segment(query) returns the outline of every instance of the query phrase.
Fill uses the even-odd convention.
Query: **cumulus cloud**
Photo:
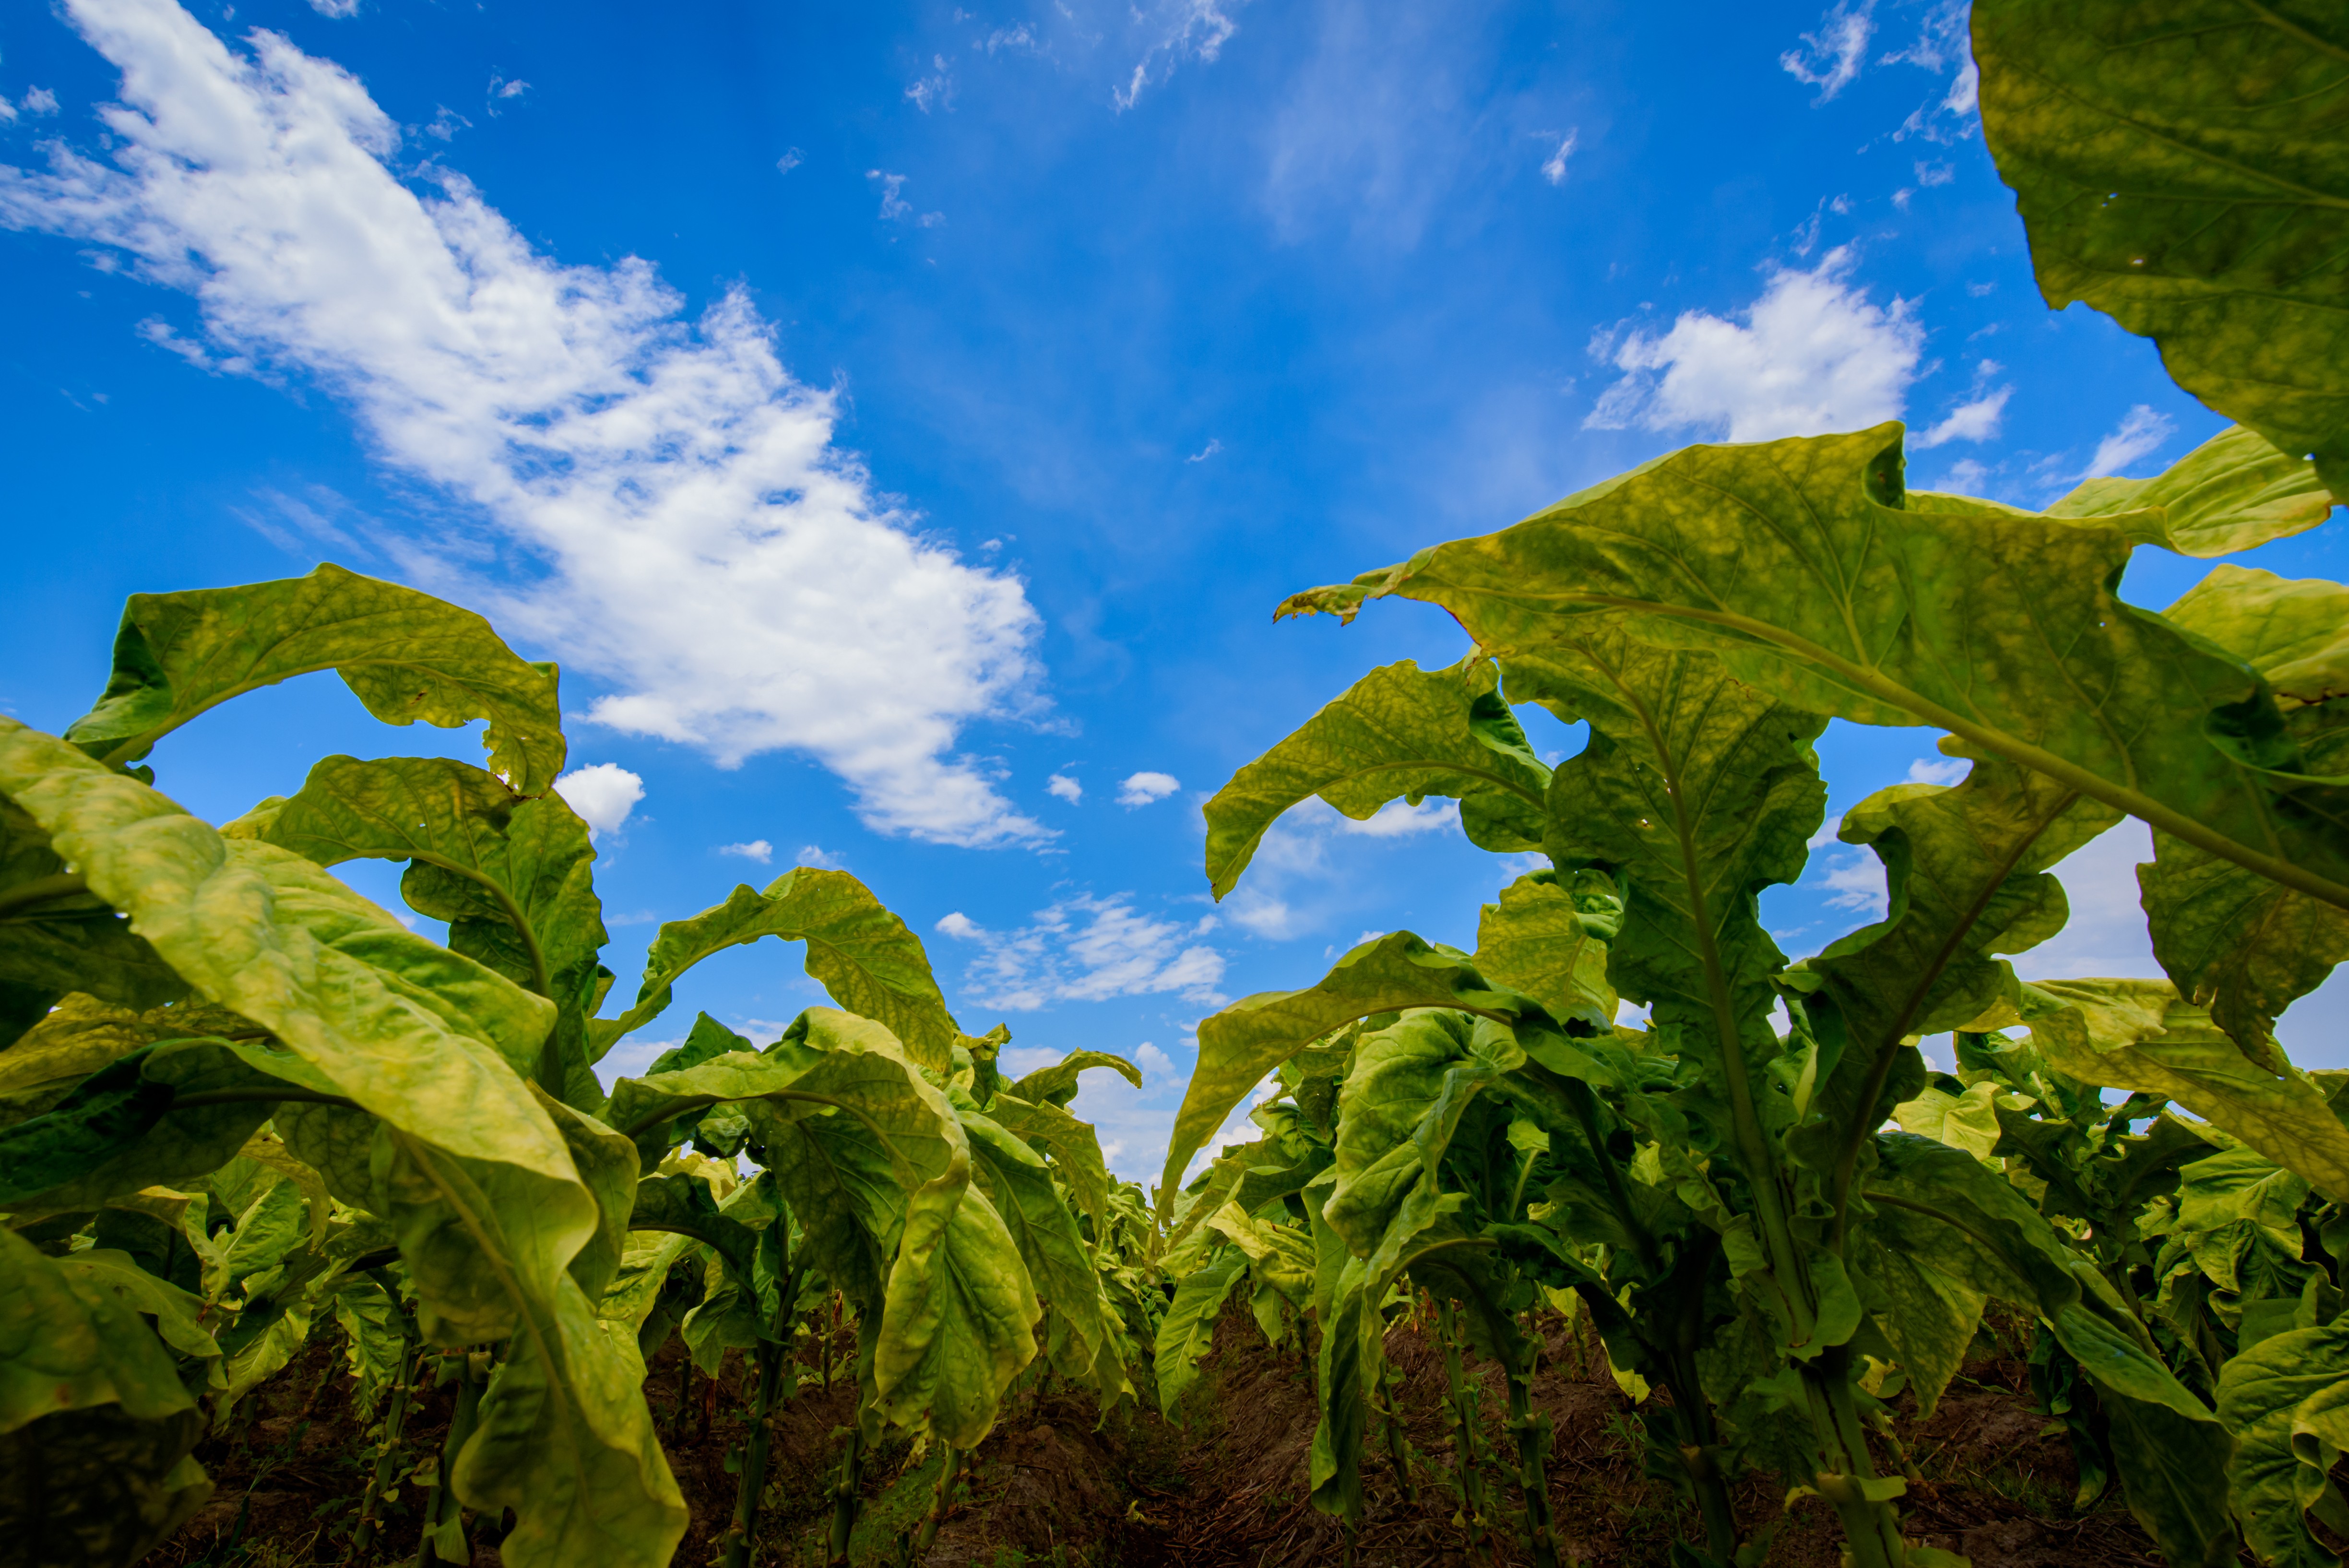
[[[55,115],[59,111],[59,102],[52,89],[36,88],[27,90],[20,103],[24,112],[38,116]]]
[[[1076,778],[1054,773],[1048,780],[1047,788],[1048,794],[1072,805],[1079,804],[1082,797],[1082,785]]]
[[[1907,774],[1907,782],[1930,784],[1949,786],[1960,783],[1971,770],[1971,763],[1961,758],[1934,758],[1913,760]]]
[[[930,113],[934,106],[952,110],[953,85],[947,60],[942,56],[934,56],[932,71],[919,78],[905,90],[905,97],[925,114]]]
[[[1153,919],[1133,910],[1127,894],[1102,898],[1082,894],[1039,911],[1030,924],[1014,931],[989,931],[957,910],[941,919],[935,928],[943,934],[982,950],[966,968],[963,986],[978,1004],[1010,1012],[1035,1011],[1061,1001],[1096,1002],[1122,996],[1175,993],[1199,1005],[1216,1006],[1226,1000],[1216,989],[1226,969],[1223,954],[1197,940],[1219,923],[1213,915],[1191,923]]]
[[[359,9],[359,0],[309,0],[312,8],[320,15],[336,19],[347,19],[356,16]]]
[[[1817,31],[1802,35],[1800,47],[1782,53],[1779,63],[1784,70],[1804,82],[1820,88],[1814,105],[1827,103],[1860,75],[1873,30],[1872,0],[1863,0],[1861,5],[1838,4],[1823,17]]]
[[[1179,781],[1164,773],[1144,771],[1133,774],[1123,781],[1119,796],[1120,803],[1131,808],[1147,805],[1180,789]]]
[[[834,440],[836,396],[796,381],[777,358],[772,329],[740,290],[727,293],[695,323],[646,261],[567,266],[539,252],[460,175],[428,164],[414,189],[393,170],[401,134],[353,76],[264,31],[235,53],[170,0],[67,0],[69,19],[122,73],[119,103],[104,109],[110,163],[60,146],[45,173],[0,167],[0,222],[126,252],[140,276],[197,297],[212,368],[229,374],[302,377],[347,402],[381,462],[442,490],[472,526],[439,522],[439,536],[392,542],[409,575],[468,601],[613,688],[587,709],[595,722],[698,747],[724,766],[779,748],[810,753],[846,781],[874,828],[968,846],[1046,837],[952,749],[961,726],[1028,702],[1038,621],[1020,584],[921,538]]]
[[[1173,1077],[1178,1069],[1169,1054],[1151,1042],[1144,1042],[1135,1049],[1133,1059],[1144,1075],[1145,1084]]]
[[[2112,432],[2101,441],[2079,478],[2117,475],[2159,449],[2175,431],[2172,421],[2146,405],[2134,406]]]
[[[763,866],[771,863],[773,851],[772,844],[764,838],[750,841],[730,844],[719,846],[719,854],[740,857]]]
[[[1761,299],[1733,320],[1699,310],[1687,311],[1661,337],[1636,332],[1598,339],[1592,350],[1626,374],[1604,392],[1584,422],[1586,428],[1671,430],[1702,426],[1737,442],[1858,428],[1899,416],[1923,347],[1924,334],[1908,300],[1879,306],[1847,280],[1856,258],[1850,246],[1841,246],[1808,271],[1772,269]]]
[[[1344,849],[1344,839],[1398,840],[1457,829],[1458,803],[1446,799],[1429,799],[1415,807],[1392,800],[1366,821],[1348,818],[1318,798],[1309,798],[1283,815],[1266,833],[1239,887],[1219,907],[1225,918],[1253,935],[1269,940],[1288,940],[1355,916],[1353,879],[1378,863],[1366,858],[1367,848]],[[1506,875],[1549,866],[1546,857],[1529,856],[1524,867],[1502,866]]]
[[[557,778],[554,788],[590,827],[591,836],[617,832],[646,795],[641,776],[615,763],[602,763],[576,769]]]
[[[838,855],[827,852],[818,846],[811,844],[801,846],[794,859],[797,866],[835,869],[844,868],[843,860]]]

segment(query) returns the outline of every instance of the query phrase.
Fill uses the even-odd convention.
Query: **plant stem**
[[[460,1384],[455,1410],[443,1443],[438,1472],[438,1485],[430,1490],[416,1560],[416,1568],[433,1568],[443,1560],[438,1552],[437,1534],[441,1526],[460,1520],[461,1507],[454,1494],[452,1480],[454,1462],[476,1428],[482,1380],[474,1376],[469,1355],[459,1351]]]
[[[378,1510],[397,1469],[400,1438],[409,1404],[415,1366],[417,1342],[406,1330],[405,1314],[401,1314],[402,1343],[398,1370],[390,1390],[374,1472],[364,1494],[347,1563],[357,1563],[368,1555],[378,1532]]]
[[[768,1465],[778,1389],[784,1371],[792,1365],[792,1308],[797,1294],[798,1281],[789,1263],[789,1213],[779,1205],[776,1216],[760,1240],[763,1250],[781,1252],[776,1268],[778,1298],[770,1324],[771,1334],[752,1350],[759,1376],[751,1411],[751,1426],[742,1452],[733,1520],[725,1538],[722,1558],[724,1568],[749,1568]]]
[[[1908,1550],[1899,1534],[1898,1513],[1890,1499],[1872,1499],[1866,1495],[1869,1484],[1878,1480],[1851,1395],[1847,1347],[1837,1345],[1822,1352],[1815,1363],[1797,1364],[1816,1441],[1819,1469],[1814,1484],[1835,1509],[1845,1531],[1851,1568],[1900,1568]]]
[[[1527,1543],[1536,1568],[1557,1568],[1558,1560],[1548,1496],[1546,1464],[1551,1430],[1548,1416],[1532,1412],[1530,1396],[1531,1347],[1526,1348],[1521,1364],[1507,1368],[1509,1428],[1516,1435]]]
[[[829,1563],[832,1568],[846,1568],[850,1543],[861,1505],[861,1462],[863,1452],[861,1418],[851,1426],[834,1490],[834,1509],[831,1530]]]
[[[937,1533],[951,1502],[952,1489],[964,1458],[962,1451],[950,1445],[944,1445],[941,1472],[936,1482],[933,1506],[920,1529],[914,1544],[913,1562],[919,1563],[934,1545]]]
[[[1448,1296],[1436,1297],[1439,1334],[1444,1349],[1454,1444],[1455,1490],[1461,1503],[1461,1515],[1468,1538],[1468,1551],[1473,1553],[1485,1534],[1486,1510],[1479,1436],[1480,1392],[1466,1376],[1456,1310]]]
[[[1391,1361],[1383,1361],[1381,1370],[1381,1409],[1390,1459],[1406,1505],[1414,1510],[1419,1506],[1419,1493],[1413,1469],[1412,1452],[1400,1411],[1401,1376]]]

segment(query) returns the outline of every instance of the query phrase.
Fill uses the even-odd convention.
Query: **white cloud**
[[[2153,958],[2136,873],[2137,864],[2153,859],[2149,829],[2131,817],[2098,837],[2053,867],[2065,891],[2071,915],[2064,929],[2050,940],[2013,960],[2023,979],[2101,977],[2158,978],[2163,972]]]
[[[1414,807],[1399,799],[1389,802],[1369,819],[1356,820],[1336,814],[1335,829],[1342,834],[1385,838],[1442,830],[1456,824],[1459,816],[1458,802],[1447,798],[1425,799]]]
[[[647,262],[567,267],[539,253],[460,175],[427,167],[436,190],[419,193],[390,171],[400,134],[354,77],[264,31],[238,56],[169,0],[67,0],[82,36],[122,70],[120,103],[100,110],[110,134],[110,165],[60,147],[46,174],[0,168],[0,223],[127,250],[142,277],[198,297],[212,368],[233,374],[301,373],[347,402],[381,462],[442,489],[475,525],[436,518],[434,536],[385,541],[410,575],[486,609],[510,635],[537,640],[616,689],[588,708],[595,722],[701,748],[723,766],[779,748],[809,752],[849,783],[871,826],[949,843],[980,846],[1049,836],[1000,797],[980,770],[948,755],[960,726],[1028,703],[1038,619],[1019,584],[918,537],[833,438],[837,396],[798,383],[777,359],[771,324],[736,290],[691,324]]]
[[[722,855],[737,857],[762,865],[771,864],[774,846],[765,838],[752,841],[730,844],[720,846],[718,852]]]
[[[533,88],[529,81],[507,79],[498,73],[493,73],[486,90],[485,104],[490,114],[494,118],[499,112],[496,106],[499,102],[515,99]],[[155,0],[148,0],[149,5]]]
[[[1170,1078],[1177,1072],[1176,1064],[1166,1053],[1150,1042],[1144,1042],[1135,1049],[1133,1059],[1143,1073],[1145,1083]]]
[[[1167,774],[1145,771],[1133,774],[1123,782],[1118,800],[1130,808],[1147,805],[1180,789],[1179,781]]]
[[[1920,186],[1930,188],[1949,184],[1955,180],[1954,167],[1946,161],[1920,161],[1914,164],[1914,171]]]
[[[36,88],[27,90],[21,100],[21,107],[24,112],[38,116],[55,115],[59,109],[59,101],[52,89]]]
[[[925,114],[929,113],[935,105],[952,110],[953,85],[947,59],[941,55],[934,57],[932,72],[918,79],[905,90],[905,97]]]
[[[453,140],[460,130],[471,128],[472,121],[444,106],[438,106],[433,119],[423,128],[423,133],[444,142]]]
[[[1598,429],[1709,427],[1736,442],[1856,429],[1899,415],[1925,340],[1908,300],[1879,307],[1845,280],[1856,258],[1850,246],[1832,250],[1811,271],[1772,270],[1761,299],[1733,321],[1700,310],[1685,311],[1661,337],[1634,332],[1618,341],[1601,337],[1593,351],[1627,373],[1603,393],[1584,425]]]
[[[589,826],[592,836],[617,832],[645,795],[641,776],[611,762],[584,766],[557,778],[554,788]]]
[[[2115,476],[2158,450],[2171,436],[2175,428],[2170,419],[2142,404],[2132,407],[2114,431],[2102,440],[2079,478]]]
[[[1048,794],[1073,805],[1081,802],[1082,795],[1082,785],[1076,778],[1054,773],[1048,780],[1047,788]]]
[[[1947,786],[1958,784],[1968,774],[1972,764],[1962,758],[1937,758],[1913,760],[1907,774],[1907,782],[1930,784]]]
[[[1992,476],[1992,471],[1979,461],[1968,457],[1953,463],[1936,488],[1943,491],[1966,494],[1981,494]]]
[[[1837,836],[1843,819],[1841,814],[1827,818],[1806,843],[1806,849],[1816,850],[1826,846],[1838,842]]]
[[[1214,915],[1190,924],[1148,919],[1132,909],[1126,894],[1102,898],[1082,894],[1040,911],[1030,925],[1013,932],[990,931],[957,911],[937,921],[936,929],[956,940],[978,944],[983,951],[966,969],[963,986],[980,1005],[1014,1012],[1033,1011],[1061,1001],[1096,1002],[1122,996],[1177,993],[1200,1005],[1218,1005],[1226,999],[1215,989],[1226,968],[1222,954],[1196,940],[1219,923]]]
[[[356,16],[359,9],[359,0],[308,0],[315,12],[330,18],[346,19]]]
[[[1825,891],[1826,903],[1833,908],[1864,911],[1868,921],[1882,919],[1889,910],[1889,897],[1882,863],[1871,850],[1856,847],[1826,870],[1813,884]]]
[[[1843,2],[1824,16],[1817,32],[1802,34],[1802,47],[1782,54],[1779,62],[1783,69],[1806,84],[1820,88],[1814,105],[1828,102],[1860,74],[1873,29],[1872,0],[1864,0],[1856,8]]]
[[[1963,403],[1933,426],[1909,438],[1908,446],[1919,450],[1933,448],[1954,441],[1981,441],[1994,438],[1999,431],[2003,410],[2012,395],[2012,387],[2000,387]]]
[[[778,171],[787,174],[805,161],[805,155],[802,150],[794,146],[788,149],[779,158],[776,164]]]
[[[1925,14],[1916,41],[1906,49],[1882,56],[1879,64],[1908,64],[1937,75],[1951,70],[1951,83],[1939,98],[1921,103],[1893,135],[1897,142],[1915,134],[1944,145],[1970,138],[1978,129],[1976,115],[1979,74],[1971,55],[1969,32],[1969,0],[1943,0]],[[1941,124],[1944,116],[1955,123]]]
[[[882,192],[879,216],[885,221],[900,220],[913,213],[911,204],[904,200],[900,193],[907,177],[901,173],[888,172],[876,169],[867,171],[867,179],[881,181]]]
[[[1195,463],[1204,462],[1219,452],[1222,449],[1220,440],[1216,438],[1211,438],[1205,447],[1199,452],[1187,457],[1185,462]]]
[[[1569,129],[1558,142],[1553,153],[1541,166],[1541,171],[1547,181],[1554,186],[1562,185],[1567,174],[1568,160],[1577,148],[1578,130]]]
[[[1237,28],[1226,12],[1246,0],[1156,0],[1156,4],[1138,5],[1133,7],[1133,20],[1146,30],[1147,46],[1123,86],[1112,89],[1112,100],[1120,113],[1134,106],[1147,86],[1164,83],[1185,58],[1211,64]]]
[[[827,852],[818,846],[812,844],[802,846],[795,857],[797,866],[835,869],[843,869],[843,863],[839,856]]]

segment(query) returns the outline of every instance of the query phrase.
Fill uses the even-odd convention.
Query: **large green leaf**
[[[213,1169],[233,1157],[269,1116],[272,1107],[263,1095],[283,1085],[254,1071],[223,1042],[191,1040],[142,1049],[93,1074],[50,1111],[0,1131],[0,1200],[23,1222],[36,1216],[88,1209],[149,1186],[177,1184]],[[175,1107],[179,1095],[252,1092],[251,1100]]]
[[[152,1420],[138,1419],[118,1404],[60,1412],[0,1436],[0,1523],[13,1560],[60,1568],[112,1568],[141,1561],[202,1508],[214,1489],[191,1451],[205,1428],[204,1416],[193,1407]]]
[[[1219,899],[1234,887],[1272,823],[1288,809],[1316,794],[1345,815],[1364,821],[1397,797],[1415,805],[1428,795],[1458,797],[1471,837],[1488,850],[1524,850],[1537,846],[1547,772],[1497,690],[1498,675],[1489,659],[1472,659],[1446,669],[1423,671],[1410,659],[1372,671],[1259,759],[1245,767],[1204,807],[1207,825],[1206,867],[1213,893]]]
[[[970,1143],[977,1179],[1010,1234],[1031,1282],[1048,1310],[1047,1355],[1062,1375],[1094,1386],[1107,1401],[1128,1388],[1101,1281],[1075,1219],[1061,1198],[1042,1158],[1004,1127],[960,1102],[956,1108]]]
[[[2337,1511],[2341,1497],[2328,1475],[2349,1443],[2349,1318],[2327,1325],[2302,1327],[2278,1334],[2230,1360],[2220,1373],[2219,1415],[2236,1442],[2228,1471],[2237,1515],[2260,1562],[2280,1568],[2336,1568],[2338,1555],[2317,1542],[2303,1515],[2328,1499]]]
[[[1971,15],[1985,137],[2023,217],[2043,295],[2055,309],[2082,299],[2158,343],[2169,373],[2190,393],[2294,454],[2312,452],[2334,494],[2349,487],[2349,19],[2323,0],[2239,5],[2230,0],[1982,0]]]
[[[2052,1066],[2085,1083],[2157,1094],[2171,1099],[2338,1199],[2349,1198],[2349,1133],[2318,1085],[2286,1061],[2253,1061],[2200,1010],[2183,1002],[2168,981],[2135,980],[2044,981],[2023,989],[2022,1020],[2031,1026],[2033,1044]]]
[[[2209,1011],[2213,1021],[2255,1060],[2281,1063],[2272,1035],[2274,1021],[2294,1000],[2314,990],[2349,953],[2349,911],[2282,885],[2167,834],[2155,835],[2156,858],[2137,872],[2157,956],[2183,995]],[[2164,613],[2176,623],[2246,659],[2274,685],[2289,732],[2300,736],[2310,769],[2326,774],[2349,772],[2349,728],[2333,710],[2348,707],[2349,587],[2322,580],[2289,581],[2262,571],[2221,566]]]
[[[492,774],[462,763],[435,758],[357,759],[334,755],[316,764],[297,794],[265,805],[222,829],[224,836],[269,842],[329,867],[357,857],[408,860],[402,893],[419,913],[450,922],[451,947],[558,1004],[564,1039],[536,1075],[552,1092],[564,1093],[568,1062],[585,1074],[586,1021],[595,1003],[598,953],[607,939],[591,877],[595,854],[586,825],[558,794],[521,795]]]
[[[1002,1217],[971,1182],[968,1145],[958,1143],[947,1170],[909,1194],[898,1251],[890,1271],[874,1356],[874,1406],[879,1415],[915,1434],[927,1431],[957,1449],[976,1449],[992,1428],[1003,1392],[1037,1353],[1033,1331],[1040,1314],[1034,1285]]]
[[[1095,1238],[1106,1239],[1110,1231],[1110,1197],[1112,1184],[1094,1127],[1074,1116],[1060,1106],[1049,1102],[1030,1103],[1007,1090],[999,1092],[988,1106],[988,1116],[1050,1158],[1081,1210],[1093,1219]]]
[[[2271,695],[2251,668],[2116,596],[2133,543],[2127,519],[2051,519],[1950,497],[1906,498],[1898,425],[1846,434],[1683,450],[1568,499],[1502,533],[1433,547],[1396,567],[1293,597],[1283,610],[1352,614],[1366,598],[1395,594],[1442,604],[1508,670],[1513,697],[1528,659],[1570,659],[1616,624],[1651,643],[1714,650],[1745,680],[1796,707],[1870,724],[1931,726],[1956,733],[1973,755],[2001,755],[2206,849],[2329,902],[2349,908],[2349,830],[2330,817],[2349,790],[2307,781]]]
[[[300,1087],[348,1099],[374,1116],[372,1189],[396,1229],[429,1328],[459,1343],[511,1338],[514,1346],[458,1471],[458,1490],[475,1506],[513,1506],[521,1523],[503,1549],[518,1568],[594,1556],[612,1563],[664,1563],[685,1529],[685,1511],[650,1432],[633,1341],[600,1330],[569,1265],[604,1234],[608,1221],[568,1142],[523,1076],[553,1022],[553,1006],[491,971],[419,938],[310,861],[267,845],[226,840],[156,793],[39,732],[0,720],[0,784],[199,993],[268,1031],[266,1043],[230,1043],[239,1054]]]
[[[1061,1061],[1022,1075],[1004,1091],[1024,1100],[1065,1108],[1076,1096],[1081,1073],[1093,1068],[1107,1068],[1116,1071],[1137,1089],[1143,1086],[1142,1072],[1129,1060],[1110,1053],[1081,1049],[1069,1052]]]
[[[618,1020],[598,1021],[592,1032],[595,1054],[668,1006],[673,983],[691,966],[722,949],[771,936],[807,943],[806,969],[843,1008],[883,1024],[899,1038],[916,1064],[945,1071],[959,1031],[947,1012],[920,940],[862,884],[845,872],[799,867],[777,878],[762,892],[739,886],[725,902],[688,919],[662,925],[647,955],[646,971],[636,1004]]]
[[[481,617],[421,593],[326,564],[303,577],[222,588],[130,597],[116,638],[113,675],[97,705],[67,732],[67,739],[110,765],[141,759],[162,736],[230,698],[302,674],[335,669],[377,718],[396,725],[423,722],[444,729],[488,719],[484,742],[494,767],[526,794],[543,792],[561,770],[564,756],[555,666],[520,659]]]
[[[1318,985],[1302,991],[1262,993],[1243,999],[1200,1022],[1198,1060],[1172,1130],[1158,1199],[1162,1221],[1171,1214],[1188,1162],[1253,1087],[1278,1064],[1300,1049],[1353,1020],[1413,1007],[1448,1007],[1508,1020],[1542,1010],[1528,998],[1488,984],[1465,953],[1425,942],[1409,932],[1393,932],[1357,947],[1342,957]],[[1588,1027],[1605,1028],[1612,1019],[1589,997],[1581,1022]]]
[[[1172,1420],[1185,1393],[1196,1379],[1198,1360],[1212,1345],[1214,1324],[1234,1285],[1246,1275],[1248,1260],[1244,1252],[1233,1248],[1185,1277],[1177,1285],[1174,1296],[1158,1327],[1153,1355],[1162,1415]]]
[[[2052,517],[2131,514],[2124,525],[2135,539],[2199,558],[2232,554],[2323,524],[2334,502],[2308,461],[2288,456],[2254,432],[2237,425],[2209,440],[2158,475],[2148,479],[2092,477],[2044,511]]]
[[[187,986],[116,911],[93,894],[57,852],[46,830],[10,801],[0,797],[0,1045],[37,1023],[51,1004],[70,992],[85,992],[139,1011],[184,996]]]
[[[1606,977],[1608,944],[1620,929],[1621,901],[1600,877],[1587,877],[1562,882],[1552,873],[1534,872],[1503,888],[1497,902],[1482,907],[1474,964],[1488,979],[1534,998],[1556,1019],[1597,1013],[1611,1021],[1619,1002]]]

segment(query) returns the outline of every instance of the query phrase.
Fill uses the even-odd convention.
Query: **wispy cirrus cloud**
[[[1800,46],[1780,55],[1780,68],[1805,83],[1820,88],[1813,103],[1821,105],[1832,99],[1861,74],[1873,31],[1873,0],[1852,5],[1846,0],[1825,15],[1816,31],[1802,34]]]
[[[812,754],[846,782],[873,827],[959,845],[1003,844],[1048,836],[952,749],[963,725],[1031,704],[1039,620],[1019,583],[922,537],[835,439],[836,395],[794,379],[747,293],[730,290],[695,321],[646,260],[569,266],[537,250],[462,176],[440,165],[399,165],[401,132],[351,74],[262,30],[234,51],[171,0],[65,0],[68,19],[121,73],[119,102],[99,110],[109,136],[103,157],[56,145],[47,171],[0,167],[0,223],[97,244],[109,262],[198,301],[199,335],[157,334],[214,372],[308,380],[347,405],[381,462],[439,489],[453,513],[397,545],[409,575],[474,604],[610,686],[587,710],[595,722],[698,748],[722,765],[783,748]]]
[[[1213,915],[1188,923],[1152,919],[1135,911],[1127,894],[1102,898],[1079,894],[1038,912],[1028,926],[1008,931],[988,929],[957,910],[936,922],[938,932],[979,950],[965,969],[963,989],[979,1004],[1009,1012],[1035,1011],[1060,1002],[1097,1002],[1117,997],[1172,993],[1206,1007],[1226,1000],[1216,989],[1226,969],[1224,955],[1198,940],[1220,923]]]

